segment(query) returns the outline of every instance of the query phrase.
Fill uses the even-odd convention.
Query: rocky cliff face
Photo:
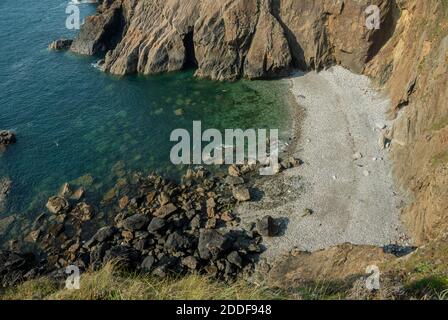
[[[415,197],[413,204],[404,210],[404,221],[419,243],[438,238],[448,231],[448,103],[448,2],[444,0],[399,0],[397,4],[401,13],[393,36],[366,68],[366,73],[377,79],[379,85],[385,87],[389,92],[392,99],[391,117],[397,119],[391,134],[395,171],[395,175],[403,187],[410,190]]]
[[[435,239],[448,230],[446,218],[448,211],[448,88],[447,84],[448,46],[448,1],[441,0],[247,0],[103,0],[96,15],[88,18],[80,33],[71,46],[71,51],[89,55],[105,52],[105,60],[102,67],[106,72],[121,75],[134,73],[149,74],[179,70],[190,65],[196,65],[196,76],[220,80],[233,80],[243,77],[252,79],[282,76],[295,66],[304,69],[318,69],[337,64],[344,66],[355,72],[368,74],[377,80],[378,86],[389,91],[393,102],[390,116],[398,119],[389,137],[392,141],[396,177],[415,197],[413,204],[404,210],[404,220],[419,242]],[[381,29],[369,31],[365,26],[365,8],[371,4],[378,5],[381,11]]]
[[[189,64],[197,64],[197,76],[220,80],[233,80],[241,77],[262,78],[282,76],[293,67],[305,69],[318,69],[337,63],[359,72],[391,35],[384,34],[379,30],[368,31],[365,27],[365,9],[371,1],[364,0],[356,1],[330,0],[321,1],[307,0],[225,0],[221,1],[207,0],[109,0],[102,2],[97,15],[89,18],[71,47],[72,51],[83,54],[95,54],[102,51],[107,53],[103,67],[105,71],[120,75],[133,73],[150,74],[179,70]],[[378,0],[373,2],[382,8],[382,20],[385,25],[393,24],[397,15],[397,9],[394,1]]]

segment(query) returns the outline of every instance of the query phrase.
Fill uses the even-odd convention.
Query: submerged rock
[[[11,188],[12,182],[9,178],[5,177],[4,178],[0,178],[0,213],[4,211],[6,203],[6,200]]]
[[[119,201],[119,208],[121,209],[125,209],[129,203],[129,198],[126,196],[122,197]]]
[[[0,219],[0,237],[4,235],[6,235],[5,234],[9,228],[11,224],[15,221],[15,217],[14,216],[10,216],[2,219]]]

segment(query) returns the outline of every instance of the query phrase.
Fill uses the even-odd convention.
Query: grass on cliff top
[[[192,275],[176,278],[162,279],[144,275],[124,273],[117,270],[113,264],[106,265],[102,270],[92,273],[86,273],[81,276],[80,290],[70,290],[64,289],[62,284],[43,278],[26,282],[14,288],[0,291],[0,300],[25,300],[29,299],[42,300],[48,299],[53,300],[226,300],[230,299],[259,300],[297,299],[312,300],[336,300],[345,299],[368,300],[425,299],[448,300],[448,234],[446,236],[421,247],[411,255],[395,260],[391,260],[380,266],[383,275],[381,279],[381,290],[373,293],[365,291],[365,280],[358,277],[331,281],[320,281],[313,283],[300,283],[293,289],[283,289],[271,288],[261,285],[255,285],[242,280],[232,283],[224,283],[209,277],[198,275]]]
[[[148,276],[132,274],[125,274],[116,271],[112,265],[108,265],[101,270],[93,273],[87,273],[81,276],[80,290],[68,290],[48,279],[44,278],[36,280],[28,281],[14,288],[8,289],[0,294],[0,300],[29,300],[33,299],[40,300],[160,300],[227,300],[231,299],[252,300],[284,299],[280,291],[274,290],[240,281],[230,284],[220,282],[204,276],[194,275],[164,280]]]

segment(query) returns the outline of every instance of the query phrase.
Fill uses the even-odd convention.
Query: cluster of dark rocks
[[[0,149],[2,146],[4,147],[12,144],[16,142],[16,138],[15,134],[11,131],[1,130],[0,133]]]
[[[133,174],[131,178],[119,181],[115,187],[105,195],[99,206],[93,206],[86,198],[86,191],[81,187],[74,188],[66,183],[57,195],[50,197],[46,205],[48,211],[37,217],[26,236],[25,240],[38,248],[37,262],[31,274],[42,274],[42,264],[47,267],[46,272],[53,272],[64,268],[69,265],[76,265],[82,270],[96,270],[110,262],[117,263],[121,268],[149,273],[162,278],[170,274],[182,275],[191,272],[208,274],[224,280],[230,280],[251,273],[259,255],[263,251],[262,236],[275,236],[275,222],[270,218],[244,228],[239,226],[239,219],[233,213],[234,205],[242,201],[250,201],[251,193],[246,176],[253,172],[254,166],[233,166],[229,170],[232,174],[212,174],[202,168],[187,171],[180,183],[169,181],[154,173],[146,176],[138,173]]]
[[[170,181],[155,173],[144,175],[140,173],[126,174],[118,167],[114,169],[119,177],[115,186],[103,195],[102,200],[89,198],[84,187],[64,184],[57,195],[50,197],[46,205],[47,211],[39,215],[27,229],[23,242],[32,246],[35,258],[33,263],[28,255],[3,251],[1,264],[15,266],[19,256],[25,259],[19,273],[15,273],[15,267],[4,269],[0,277],[8,284],[34,276],[60,274],[68,265],[75,265],[82,271],[97,270],[109,262],[117,263],[123,269],[148,273],[161,277],[173,274],[181,275],[191,272],[208,274],[224,280],[231,280],[251,273],[263,249],[262,242],[263,237],[272,237],[278,234],[278,223],[268,216],[248,225],[242,226],[233,209],[237,203],[251,201],[253,197],[250,182],[259,169],[259,165],[233,165],[228,168],[228,173],[220,172],[212,174],[201,167],[188,170],[179,183]],[[301,164],[300,160],[292,158],[280,161],[280,171]]]
[[[0,287],[10,287],[15,285],[23,281],[35,278],[38,275],[42,273],[40,270],[43,268],[37,267],[36,260],[34,255],[30,253],[24,253],[26,254],[11,251],[9,250],[0,250]]]

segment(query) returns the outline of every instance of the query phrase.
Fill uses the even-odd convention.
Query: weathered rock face
[[[73,42],[70,49],[76,53],[87,55],[94,55],[101,52],[104,52],[115,46],[117,42],[121,37],[124,30],[124,19],[123,14],[125,14],[126,8],[121,5],[121,1],[103,1],[103,4],[99,6],[98,15],[87,17],[81,31],[78,36]],[[127,1],[131,3],[136,1]]]
[[[411,191],[415,197],[413,203],[404,210],[403,220],[419,244],[438,238],[448,230],[447,214],[448,210],[448,129],[448,88],[446,84],[448,80],[448,7],[446,1],[436,1],[399,0],[397,4],[401,13],[393,37],[379,52],[369,64],[366,73],[378,79],[378,85],[387,87],[392,100],[391,117],[396,118],[391,135],[395,174],[402,186]]]
[[[222,1],[204,0],[153,0],[147,1],[127,0],[103,1],[96,16],[88,18],[71,48],[74,52],[91,55],[103,51],[107,51],[105,62],[102,67],[105,71],[120,75],[132,73],[151,74],[179,70],[190,64],[197,64],[197,76],[220,80],[233,80],[243,76],[251,79],[284,76],[292,66],[306,68],[320,68],[338,63],[360,72],[365,64],[382,45],[389,35],[376,31],[370,31],[365,28],[365,8],[372,3],[366,0],[357,1],[329,0],[322,1],[266,0],[226,0]],[[394,0],[376,0],[382,11],[382,20],[386,23],[393,23],[395,11]]]

